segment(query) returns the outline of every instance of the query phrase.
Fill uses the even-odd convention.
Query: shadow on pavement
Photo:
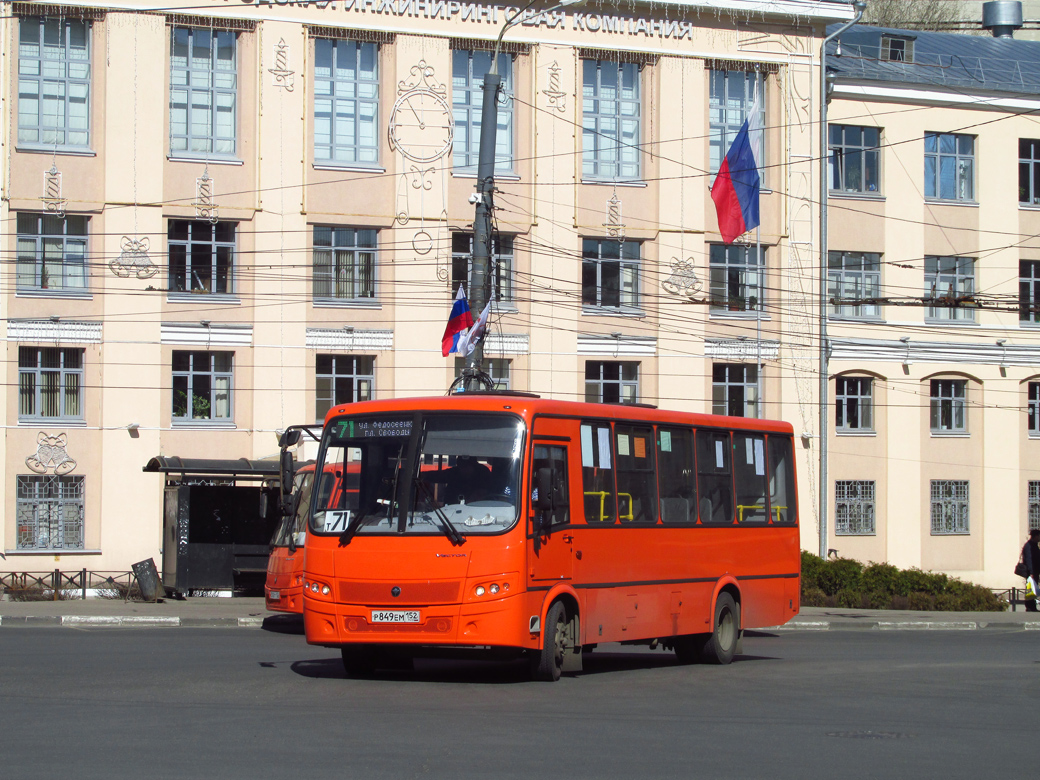
[[[304,627],[303,616],[298,614],[279,614],[265,617],[262,622],[262,629],[276,633],[302,635],[304,634]]]

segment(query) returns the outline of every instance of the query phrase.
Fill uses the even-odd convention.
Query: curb
[[[158,627],[213,628],[262,628],[264,617],[196,618],[167,617],[157,616],[94,616],[66,615],[62,616],[0,616],[0,626],[9,627],[84,627],[94,628],[115,627],[153,628]]]
[[[794,622],[778,626],[767,627],[752,630],[770,632],[819,631],[955,631],[978,630],[1040,630],[1040,622],[1034,621],[995,622],[957,621],[887,621],[873,620],[860,623],[850,623],[842,621],[814,621]]]

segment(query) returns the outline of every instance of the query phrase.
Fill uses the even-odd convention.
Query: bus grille
[[[354,581],[344,580],[339,583],[339,600],[344,603],[372,606],[423,605],[458,603],[461,583],[457,581],[410,581],[388,582]],[[400,587],[400,593],[396,597],[391,593],[394,587]]]

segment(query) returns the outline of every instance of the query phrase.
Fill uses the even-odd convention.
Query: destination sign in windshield
[[[355,439],[401,437],[407,437],[411,435],[412,429],[412,418],[357,418],[353,419],[342,420],[337,423],[337,438],[344,439]]]

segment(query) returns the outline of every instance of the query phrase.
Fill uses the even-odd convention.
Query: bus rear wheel
[[[564,655],[566,651],[567,627],[568,620],[565,606],[561,601],[557,601],[549,609],[542,634],[542,645],[540,650],[531,655],[531,676],[533,680],[554,682],[559,680],[562,670]]]
[[[740,617],[739,608],[735,603],[733,597],[728,593],[721,593],[716,601],[714,627],[713,632],[709,635],[702,652],[703,660],[708,663],[719,664],[727,664],[731,662],[735,654],[740,632]]]

